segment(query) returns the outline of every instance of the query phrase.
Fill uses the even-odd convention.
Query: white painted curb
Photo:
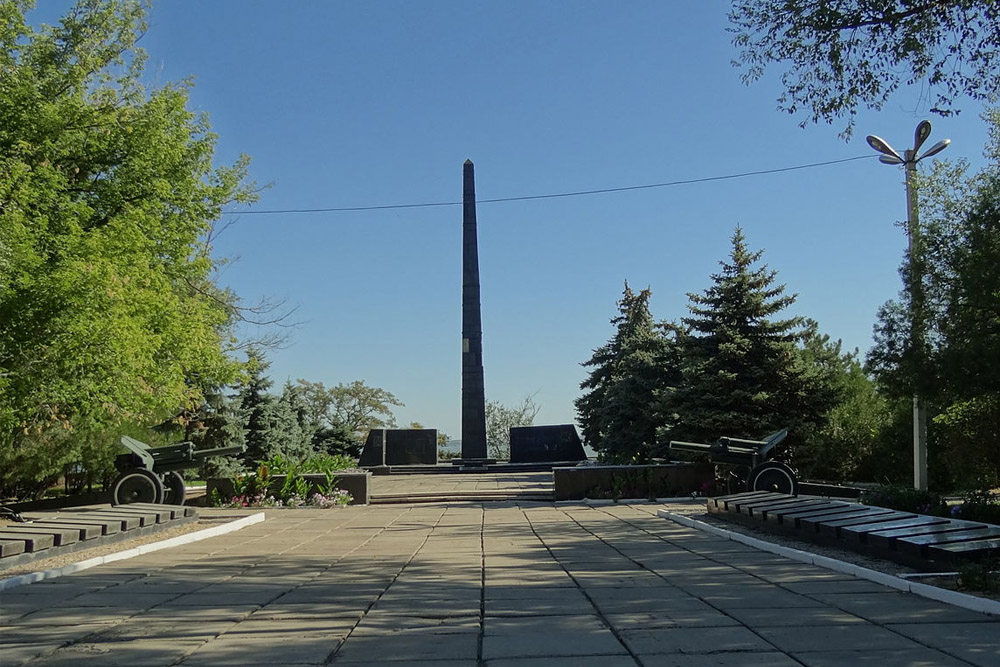
[[[265,513],[259,512],[222,525],[139,546],[134,548],[93,558],[50,570],[36,572],[0,580],[0,591],[2,591],[48,579],[52,579],[112,562],[132,558],[140,555],[195,542],[236,531],[265,520]]]
[[[657,513],[659,517],[671,520],[677,523],[797,561],[815,565],[877,583],[902,591],[907,592],[969,610],[992,615],[1000,616],[1000,602],[918,583],[842,561],[800,550],[789,548],[720,528],[661,508]]]

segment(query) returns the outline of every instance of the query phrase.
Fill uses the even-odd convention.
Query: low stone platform
[[[40,558],[46,558],[119,541],[145,536],[179,524],[197,520],[198,514],[194,507],[141,503],[117,506],[106,506],[66,509],[56,513],[33,513],[26,516],[27,522],[0,526],[0,570]]]
[[[916,514],[817,497],[795,496],[757,491],[708,499],[708,512],[723,519],[757,527],[776,533],[791,535],[812,542],[845,548],[921,569],[935,570],[953,567],[957,563],[1000,555],[1000,527],[989,524]]]

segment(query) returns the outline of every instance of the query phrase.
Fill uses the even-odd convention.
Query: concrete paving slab
[[[130,616],[136,613],[135,609],[128,608],[108,607],[48,607],[18,618],[11,626],[17,628],[31,626],[75,626],[83,624],[103,624],[108,625],[119,622],[122,618]]]
[[[957,608],[947,604],[904,593],[894,592],[890,593],[826,594],[813,596],[819,601],[826,603],[873,622],[887,624],[892,623],[981,622],[994,620],[993,617]]]
[[[360,618],[366,613],[373,602],[368,600],[349,600],[337,605],[320,605],[313,603],[289,604],[270,604],[260,607],[250,607],[247,613],[252,618],[264,620],[269,619],[324,618],[333,616],[347,618]]]
[[[555,634],[588,633],[600,633],[606,631],[607,627],[596,614],[579,614],[570,616],[558,616],[539,618],[485,618],[483,630],[485,637],[504,635],[513,635],[517,636],[541,631],[547,633]]]
[[[664,596],[625,589],[595,589],[588,592],[589,597],[602,613],[607,614],[662,611],[670,612],[677,611],[702,611],[715,610],[715,608],[697,597],[683,593]]]
[[[412,630],[426,631],[429,635],[463,633],[472,632],[479,633],[481,625],[480,617],[475,616],[443,618],[405,616],[385,612],[373,611],[366,615],[358,624],[352,636],[361,636],[375,632],[389,634],[401,631]]]
[[[53,642],[14,643],[0,642],[0,653],[2,653],[4,661],[11,665],[18,665],[31,659],[37,656],[53,652],[62,646],[62,642]]]
[[[675,654],[647,655],[641,657],[644,667],[801,667],[801,663],[783,653],[775,652],[743,652],[735,652],[697,655]]]
[[[483,659],[489,661],[497,658],[579,656],[621,656],[628,655],[626,649],[611,632],[606,628],[558,632],[550,631],[542,624],[533,632],[523,632],[519,634],[499,634],[483,636]]]
[[[766,609],[731,609],[727,611],[728,616],[750,628],[819,626],[865,624],[869,624],[866,620],[838,609],[827,607],[812,607],[810,608],[796,608],[792,610],[770,608]]]
[[[626,655],[620,656],[587,656],[530,658],[501,658],[488,660],[484,663],[486,667],[635,667],[636,663],[631,657]]]
[[[576,597],[561,596],[563,597],[517,598],[486,599],[485,604],[485,617],[548,616],[560,615],[567,616],[577,615],[583,610],[591,608],[589,601],[579,592],[574,589],[564,589],[576,593]]]
[[[730,627],[742,625],[732,616],[710,608],[709,609],[658,611],[650,611],[606,614],[606,620],[617,630],[635,630],[669,628],[700,627]]]
[[[767,585],[707,591],[696,589],[688,591],[701,598],[710,604],[724,610],[744,608],[775,608],[784,609],[823,606],[820,602],[810,597],[775,588]]]
[[[259,637],[227,634],[203,644],[188,655],[180,664],[186,667],[201,666],[207,667],[235,665],[243,667],[249,664],[276,665],[324,665],[329,657],[342,644],[342,638],[334,636],[303,636],[290,641],[286,638],[276,640],[265,636]]]
[[[142,612],[136,617],[144,619],[166,619],[170,620],[180,618],[187,620],[202,620],[206,621],[229,620],[236,621],[244,619],[261,607],[254,605],[231,605],[220,603],[214,607],[203,606],[199,607],[169,607],[161,606],[152,608]]]
[[[850,646],[852,650],[861,651],[880,649],[904,650],[920,648],[919,644],[886,628],[867,623],[865,624],[837,625],[824,626],[821,631],[805,632],[799,627],[767,627],[755,629],[760,636],[784,652],[795,653],[842,650],[846,646]]]
[[[221,634],[235,626],[235,622],[230,620],[216,620],[212,621],[179,619],[152,621],[134,618],[112,626],[99,626],[99,633],[94,640],[99,642],[120,641],[131,641],[149,639],[159,639],[166,640],[177,639],[184,640],[199,639],[204,642]]]
[[[929,623],[889,624],[886,628],[926,645],[974,664],[993,667],[1000,664],[1000,622],[988,621],[981,623]]]
[[[11,644],[21,644],[36,643],[43,644],[51,642],[58,645],[71,642],[108,629],[109,625],[95,623],[66,626],[50,626],[46,625],[24,626],[20,625],[12,626],[5,624],[0,629],[0,654],[4,653],[2,648]]]
[[[224,599],[227,605],[264,605],[274,601],[284,593],[270,590],[247,592],[249,591],[235,591],[226,593],[221,598],[219,592],[209,593],[200,591],[174,596],[162,604],[166,607],[196,607],[200,606],[213,607],[219,605],[220,599]]]
[[[100,643],[82,643],[64,647],[31,663],[32,667],[36,665],[47,667],[80,667],[80,665],[99,665],[103,667],[160,667],[171,664],[200,645],[201,640],[177,640],[145,639],[143,640]]]
[[[889,593],[893,591],[880,584],[853,577],[844,577],[827,580],[782,583],[782,587],[799,594],[806,595],[841,594],[874,593]]]
[[[697,653],[775,651],[775,647],[762,639],[752,631],[741,627],[685,628],[626,630],[620,632],[623,640],[635,654],[642,656],[667,653],[699,654]]]
[[[932,649],[923,648],[907,650],[874,650],[860,651],[848,650],[792,654],[794,658],[807,667],[842,667],[846,665],[880,667],[968,667],[968,663]]]
[[[373,633],[356,636],[352,634],[336,654],[333,664],[350,663],[375,664],[381,662],[414,661],[476,660],[478,652],[479,632],[471,632],[434,635],[430,642],[427,633],[418,630],[397,632],[391,635],[391,639],[382,633]]]

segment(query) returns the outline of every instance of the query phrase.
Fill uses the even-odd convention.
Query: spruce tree
[[[588,391],[576,401],[578,416],[586,441],[605,461],[646,461],[657,452],[656,436],[661,420],[657,409],[660,394],[679,380],[674,347],[662,328],[655,324],[647,306],[651,293],[648,288],[635,294],[626,282],[622,298],[618,303],[619,315],[610,321],[616,328],[615,336],[595,351],[593,357],[582,365],[594,369],[580,387]]]
[[[821,381],[809,368],[796,346],[805,336],[804,319],[797,317],[780,318],[780,314],[795,301],[795,295],[785,294],[785,286],[774,283],[777,273],[758,263],[764,251],[750,252],[742,231],[738,226],[732,237],[732,249],[729,262],[721,262],[722,270],[712,276],[713,284],[702,294],[689,294],[691,316],[682,320],[691,330],[682,340],[683,364],[683,383],[670,396],[666,406],[672,413],[670,438],[710,442],[721,436],[759,437],[782,428],[789,428],[794,440],[799,431],[820,421],[831,402],[818,400],[817,392],[824,391]]]
[[[198,450],[222,448],[245,444],[245,418],[236,402],[224,393],[224,387],[207,387],[202,389],[205,400],[199,408],[187,417],[185,427],[185,439],[193,442]],[[239,469],[238,455],[207,458],[199,468],[199,479],[227,476],[236,473]]]
[[[268,460],[277,455],[299,459],[312,451],[310,436],[304,434],[299,424],[295,403],[287,390],[280,399],[267,392],[273,383],[265,374],[270,364],[258,350],[252,349],[248,353],[248,360],[246,366],[247,377],[240,391],[241,409],[247,418],[246,449],[242,457],[248,467],[253,468],[258,462]]]

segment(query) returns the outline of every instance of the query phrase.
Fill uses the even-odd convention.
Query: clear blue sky
[[[727,254],[733,228],[741,225],[751,245],[798,298],[793,313],[817,319],[822,331],[863,352],[870,346],[877,308],[901,289],[897,270],[905,250],[903,174],[898,168],[879,164],[863,139],[868,132],[881,135],[900,150],[909,146],[916,123],[928,117],[935,124],[930,142],[950,136],[954,144],[941,157],[979,159],[987,135],[978,106],[969,102],[957,119],[931,117],[919,88],[901,91],[881,113],[860,112],[853,141],[837,138],[843,125],[798,127],[799,119],[777,111],[778,71],[749,88],[740,82],[723,0],[687,2],[506,1],[344,1],[157,0],[142,44],[149,54],[147,78],[154,85],[194,76],[193,108],[210,113],[221,164],[247,152],[255,181],[271,184],[254,209],[267,210],[460,201],[463,160],[475,161],[479,199],[609,188],[726,175],[870,155],[871,159],[764,176],[605,195],[479,205],[486,397],[511,404],[532,393],[542,408],[536,423],[572,423],[585,359],[613,333],[609,323],[626,279],[636,288],[652,287],[652,312],[658,320],[685,317],[688,292],[701,292]],[[457,436],[460,432],[461,208],[448,207],[389,211],[241,216],[217,242],[218,255],[238,258],[220,278],[248,301],[270,295],[298,308],[289,347],[270,353],[275,384],[299,377],[329,385],[360,379],[389,390],[407,405],[395,412],[401,425],[414,420]],[[61,3],[43,1],[34,18],[52,22]]]

